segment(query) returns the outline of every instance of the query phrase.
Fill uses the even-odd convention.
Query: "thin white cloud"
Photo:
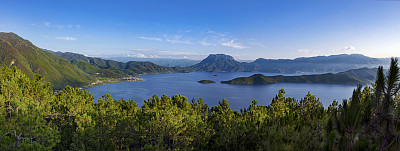
[[[167,42],[174,43],[190,44],[192,44],[194,43],[187,40],[183,40],[171,39],[166,39]]]
[[[209,37],[215,38],[219,38],[227,36],[228,33],[229,35],[229,32],[223,32],[223,33],[210,30],[202,34],[205,34]]]
[[[304,53],[309,53],[311,51],[308,49],[298,49],[297,52]]]
[[[148,57],[153,58],[160,58],[160,56],[156,55],[151,55]]]
[[[154,50],[148,49],[129,49],[127,50],[133,51],[146,52],[152,51]]]
[[[217,32],[210,30],[209,30],[205,33],[209,34],[213,34]]]
[[[345,54],[358,53],[362,53],[361,51],[357,49],[353,46],[346,46],[341,49],[335,49],[330,51],[331,53],[338,54]]]
[[[151,40],[158,41],[162,41],[162,39],[161,38],[153,37],[145,37],[142,36],[138,37],[138,38],[146,40]]]
[[[179,39],[183,36],[181,35],[176,35],[175,34],[174,39]]]
[[[164,34],[165,41],[176,44],[178,43],[183,44],[194,44],[194,43],[188,40],[182,40],[183,35],[179,35],[169,36],[166,34]]]
[[[81,28],[81,25],[77,24],[75,25],[67,24],[69,25],[55,24],[50,23],[52,22],[46,21],[43,23],[45,27],[54,28],[62,29],[66,28],[70,29],[75,28]],[[31,24],[32,26],[36,26],[36,24]]]
[[[208,31],[201,34],[202,35],[204,35],[203,39],[199,42],[198,43],[204,46],[215,46],[219,45],[230,46],[234,46],[238,47],[243,48],[243,46],[239,44],[239,45],[236,43],[231,43],[231,37],[227,36],[230,33],[224,32],[223,33],[210,30],[208,30]]]
[[[178,51],[171,51],[165,50],[161,50],[156,52],[160,54],[171,55],[199,55],[199,53],[192,52]]]
[[[74,37],[70,37],[66,36],[68,37],[56,37],[56,39],[70,41],[74,41],[78,39]]]
[[[67,26],[63,25],[56,25],[57,28],[62,29]]]
[[[216,44],[204,41],[201,41],[198,43],[204,46],[216,46]]]
[[[346,46],[341,50],[345,50],[352,51],[357,49],[353,46]]]
[[[239,43],[235,43],[235,41],[233,40],[232,40],[225,42],[221,43],[221,45],[234,48],[239,49],[249,48],[249,47],[242,45]]]
[[[42,35],[43,38],[49,39],[51,37],[47,35]]]
[[[268,46],[262,43],[258,42],[254,39],[250,39],[248,42],[249,45],[258,47],[267,48]]]
[[[145,58],[147,57],[143,54],[136,54],[134,55],[133,56],[133,57],[144,58]]]
[[[47,21],[45,22],[44,23],[46,27],[50,27],[51,23]]]

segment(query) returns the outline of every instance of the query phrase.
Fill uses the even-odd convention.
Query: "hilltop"
[[[330,73],[322,74],[307,75],[293,76],[284,76],[280,75],[276,76],[267,76],[260,74],[255,74],[249,77],[242,77],[236,78],[232,80],[226,81],[221,81],[221,83],[228,84],[263,84],[286,83],[315,83],[338,84],[368,84],[373,83],[376,77],[377,68],[369,69],[371,68],[360,68],[334,74]]]
[[[201,62],[190,67],[197,71],[212,72],[240,72],[244,71],[244,69],[242,65],[242,63],[238,62],[231,56],[223,54],[211,54],[206,58],[201,61]]]
[[[42,50],[30,42],[13,33],[8,33],[0,32],[0,65],[11,66],[16,66],[21,70],[27,75],[32,78],[36,74],[40,74],[47,78],[44,80],[51,83],[52,88],[59,89],[69,85],[76,87],[83,86],[88,84],[94,80],[92,76],[86,73],[68,61],[64,59],[60,58],[53,54]]]

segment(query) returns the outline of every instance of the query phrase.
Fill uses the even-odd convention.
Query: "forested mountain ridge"
[[[292,76],[284,76],[280,75],[276,76],[265,76],[261,74],[255,74],[249,77],[241,77],[237,78],[227,81],[221,81],[221,83],[228,84],[263,84],[286,83],[315,83],[338,84],[352,84],[356,85],[359,84],[363,84],[367,85],[372,83],[375,81],[376,77],[377,68],[372,69],[368,68],[361,68],[359,69],[354,69],[343,72],[337,73],[331,74],[333,73],[319,74],[308,75]]]
[[[389,59],[382,59],[372,58],[359,54],[344,54],[327,56],[307,57],[292,59],[266,59],[260,58],[252,62],[238,62],[232,57],[228,55],[222,54],[211,54],[201,62],[190,67],[193,68],[197,71],[214,72],[258,72],[281,73],[316,73],[341,72],[346,71],[352,69],[364,68],[365,67],[371,68],[375,68],[381,65],[387,65]]]
[[[37,47],[29,41],[24,39],[13,33],[8,33],[0,32],[0,65],[10,66],[15,65],[30,77],[32,77],[37,73],[42,75],[46,77],[46,81],[52,83],[52,87],[56,89],[60,89],[65,87],[66,85],[70,85],[75,87],[80,86],[86,85],[93,81],[93,77],[79,69],[79,68],[73,65],[68,61],[64,59],[60,58],[53,54],[45,51]]]
[[[189,67],[195,69],[196,71],[213,72],[240,72],[244,71],[244,69],[242,63],[238,62],[231,56],[223,54],[211,54],[206,58],[201,61],[201,62]]]
[[[144,62],[130,61],[125,63],[112,60],[100,59],[102,58],[88,57],[81,54],[66,52],[55,52],[48,50],[46,50],[58,56],[66,59],[70,61],[71,63],[76,65],[80,68],[87,73],[94,75],[105,77],[121,77],[129,75],[150,74],[162,73],[185,72],[191,72],[192,70],[188,68],[176,67],[166,67],[162,66],[149,62]]]

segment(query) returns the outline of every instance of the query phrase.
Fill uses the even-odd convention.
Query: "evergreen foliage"
[[[59,94],[54,95],[49,83],[44,82],[44,78],[37,74],[31,79],[14,66],[10,68],[3,66],[0,72],[0,150],[400,150],[399,136],[400,100],[398,96],[399,87],[399,70],[396,59],[392,59],[389,71],[386,75],[380,66],[378,70],[376,82],[371,87],[359,85],[353,92],[352,97],[339,104],[335,99],[329,107],[325,108],[317,97],[309,93],[299,100],[285,96],[285,91],[281,89],[269,105],[265,106],[258,105],[255,99],[249,107],[236,111],[231,110],[228,101],[224,99],[216,106],[210,108],[202,99],[189,101],[186,97],[179,95],[159,97],[155,95],[146,101],[140,109],[137,104],[131,100],[115,100],[107,93],[95,103],[93,97],[89,92],[68,86],[63,89]]]

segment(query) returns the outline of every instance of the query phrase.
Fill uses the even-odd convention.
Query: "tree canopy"
[[[0,72],[0,150],[400,150],[399,134],[400,102],[398,94],[400,88],[398,60],[393,58],[387,74],[383,73],[383,67],[378,68],[376,82],[371,86],[359,86],[354,90],[351,98],[340,101],[333,100],[330,106],[324,108],[318,97],[309,93],[303,98],[298,99],[285,96],[285,92],[282,88],[273,99],[270,105],[264,106],[258,105],[255,99],[250,106],[239,111],[235,111],[230,108],[228,100],[221,100],[217,106],[210,107],[201,100],[189,100],[184,96],[179,95],[167,96],[155,96],[145,101],[141,107],[131,100],[113,100],[109,94],[100,97],[96,103],[90,92],[68,86],[55,96],[49,84],[44,82],[44,77],[36,75],[31,79],[14,66],[10,68],[3,66]]]

